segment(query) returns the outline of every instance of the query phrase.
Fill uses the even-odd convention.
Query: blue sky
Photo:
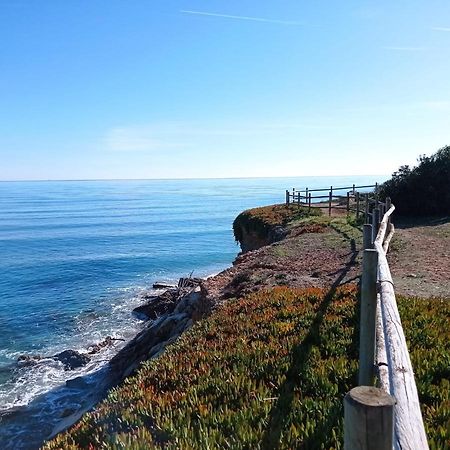
[[[54,179],[206,177],[389,174],[401,164],[414,162],[419,154],[429,154],[450,142],[450,2],[446,0],[353,1],[249,0],[242,1],[150,0],[115,1],[83,0],[0,0],[0,179]]]

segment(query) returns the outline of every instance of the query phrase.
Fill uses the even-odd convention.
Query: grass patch
[[[321,210],[313,209],[309,212],[307,208],[296,205],[277,204],[264,207],[260,207],[247,210],[239,214],[233,222],[233,229],[235,240],[242,243],[243,235],[242,230],[245,229],[248,233],[253,232],[262,238],[267,237],[272,229],[277,226],[285,226],[290,222],[295,221],[308,216],[317,216],[321,214]]]
[[[415,375],[425,426],[431,449],[450,449],[450,331],[449,327],[450,315],[450,299],[435,298],[427,299],[398,297],[398,305]]]
[[[341,288],[333,293],[318,289],[297,289],[277,287],[225,304],[206,320],[199,322],[161,357],[144,363],[136,376],[130,378],[121,386],[111,391],[107,399],[68,432],[61,435],[46,446],[50,449],[109,448],[115,449],[180,448],[286,449],[290,448],[313,449],[343,448],[343,395],[357,384],[357,292],[355,287]],[[431,448],[446,448],[449,440],[449,396],[450,338],[448,334],[449,300],[428,300],[400,298],[399,304],[415,370]]]

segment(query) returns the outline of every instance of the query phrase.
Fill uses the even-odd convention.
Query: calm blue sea
[[[67,379],[97,371],[124,342],[95,356],[88,366],[77,371],[64,371],[60,363],[50,362],[29,367],[19,367],[16,362],[20,354],[49,356],[66,349],[74,349],[83,352],[91,345],[100,342],[107,336],[129,340],[143,324],[131,315],[131,310],[142,301],[140,295],[156,281],[174,281],[193,272],[195,276],[206,276],[220,271],[231,264],[239,249],[234,241],[231,228],[234,217],[245,208],[283,202],[285,188],[323,187],[332,185],[371,184],[382,177],[306,177],[294,179],[148,180],[142,181],[28,182],[0,182],[0,413],[29,405],[38,397],[64,384]],[[0,444],[20,449],[20,442],[29,440],[27,423],[0,422]],[[35,415],[44,428],[68,405],[60,397],[50,409]],[[11,433],[22,436],[11,444]]]

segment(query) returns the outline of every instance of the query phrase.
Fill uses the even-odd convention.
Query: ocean
[[[52,431],[59,420],[80,404],[80,392],[65,387],[65,381],[84,375],[88,381],[101,377],[108,360],[142,328],[143,323],[131,314],[133,308],[142,302],[142,294],[150,289],[155,281],[176,282],[179,277],[191,275],[201,277],[217,273],[229,266],[240,250],[233,238],[232,223],[237,214],[247,208],[284,202],[285,189],[372,184],[387,177],[360,176],[356,177],[322,177],[243,179],[91,181],[32,182],[0,182],[0,449],[36,448]],[[86,367],[65,371],[62,363],[46,358],[69,348],[85,353],[90,346],[101,342],[108,336],[115,338],[114,344],[95,354]],[[24,355],[45,358],[32,364],[18,364],[17,359]]]

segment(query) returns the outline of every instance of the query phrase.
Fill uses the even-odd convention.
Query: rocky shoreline
[[[50,439],[69,428],[81,418],[83,414],[93,408],[104,396],[108,390],[119,384],[136,370],[143,361],[159,356],[169,344],[173,342],[195,322],[206,315],[210,309],[205,302],[205,292],[202,287],[205,280],[197,278],[181,278],[177,287],[170,287],[157,296],[152,293],[144,295],[144,303],[133,309],[132,313],[147,321],[143,329],[112,357],[108,363],[106,375],[100,384],[96,388],[98,392],[91,402],[65,416],[53,429],[52,434],[45,439]],[[77,377],[66,381],[66,387],[73,388],[82,388],[85,384],[84,377]]]
[[[255,233],[248,224],[240,224],[242,235],[238,241],[244,251],[239,253],[231,266],[218,274],[205,279],[187,278],[181,279],[176,287],[170,286],[158,295],[152,293],[144,294],[143,303],[134,309],[132,313],[145,320],[144,328],[109,360],[102,380],[94,386],[89,386],[95,393],[88,402],[84,402],[81,407],[63,414],[47,439],[51,438],[68,428],[80,419],[83,413],[93,408],[106,394],[109,389],[120,384],[124,379],[135,372],[142,362],[159,356],[167,346],[175,341],[197,321],[211,314],[214,309],[233,298],[240,298],[250,293],[275,286],[310,287],[321,287],[332,284],[338,275],[340,282],[355,282],[357,270],[355,239],[352,230],[357,236],[360,232],[352,228],[337,230],[325,223],[315,222],[300,222],[293,226],[282,223],[271,224],[259,232],[256,240]],[[66,382],[66,387],[83,387],[85,383],[84,377],[76,377]]]

